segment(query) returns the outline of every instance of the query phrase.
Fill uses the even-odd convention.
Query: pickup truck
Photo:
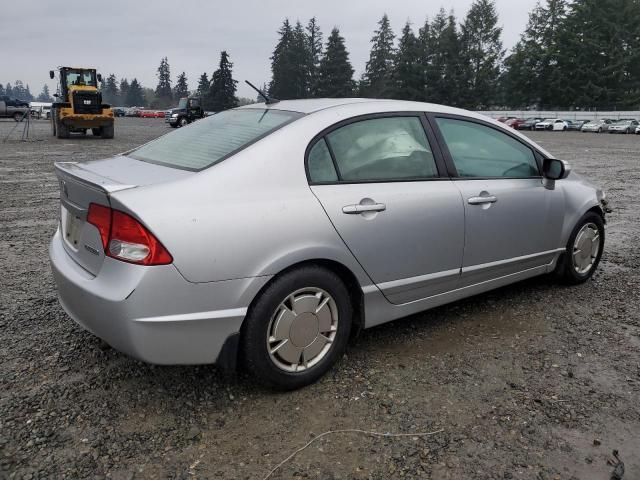
[[[15,121],[20,121],[24,118],[25,114],[28,114],[30,110],[29,103],[19,100],[13,100],[6,96],[2,96],[0,99],[0,118],[14,118]]]
[[[165,122],[169,124],[173,128],[185,126],[192,122],[205,117],[205,113],[202,107],[201,97],[184,97],[181,98],[177,107],[166,111],[165,116]]]

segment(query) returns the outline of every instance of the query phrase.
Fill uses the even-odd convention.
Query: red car
[[[520,126],[525,123],[525,119],[519,118],[510,118],[504,122],[506,125],[514,129],[519,129]]]

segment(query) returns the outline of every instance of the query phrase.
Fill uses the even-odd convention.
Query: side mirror
[[[58,93],[54,93],[53,96],[53,97],[58,98],[60,95]]]
[[[53,79],[54,79],[55,73],[53,70],[50,70],[49,73],[50,78]]]
[[[545,178],[552,180],[558,180],[567,178],[570,174],[571,168],[568,162],[559,159],[545,158],[543,164],[543,174]]]
[[[98,72],[97,77],[98,82],[102,82],[102,78],[101,73],[100,75]]]

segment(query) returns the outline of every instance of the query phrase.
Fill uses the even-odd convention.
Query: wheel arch
[[[240,329],[240,335],[243,335],[246,323],[246,318],[252,310],[257,300],[270,285],[283,275],[300,268],[307,266],[319,266],[338,275],[345,285],[351,302],[354,314],[352,321],[352,337],[357,336],[360,331],[364,328],[365,323],[364,312],[364,293],[355,273],[344,264],[335,260],[326,258],[313,258],[294,263],[281,270],[266,282],[253,297],[250,303]]]

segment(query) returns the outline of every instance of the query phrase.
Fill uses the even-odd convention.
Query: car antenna
[[[261,96],[265,99],[265,103],[268,105],[270,104],[274,104],[279,102],[279,100],[275,98],[269,96],[261,90],[259,89],[250,82],[247,80],[244,81]]]

